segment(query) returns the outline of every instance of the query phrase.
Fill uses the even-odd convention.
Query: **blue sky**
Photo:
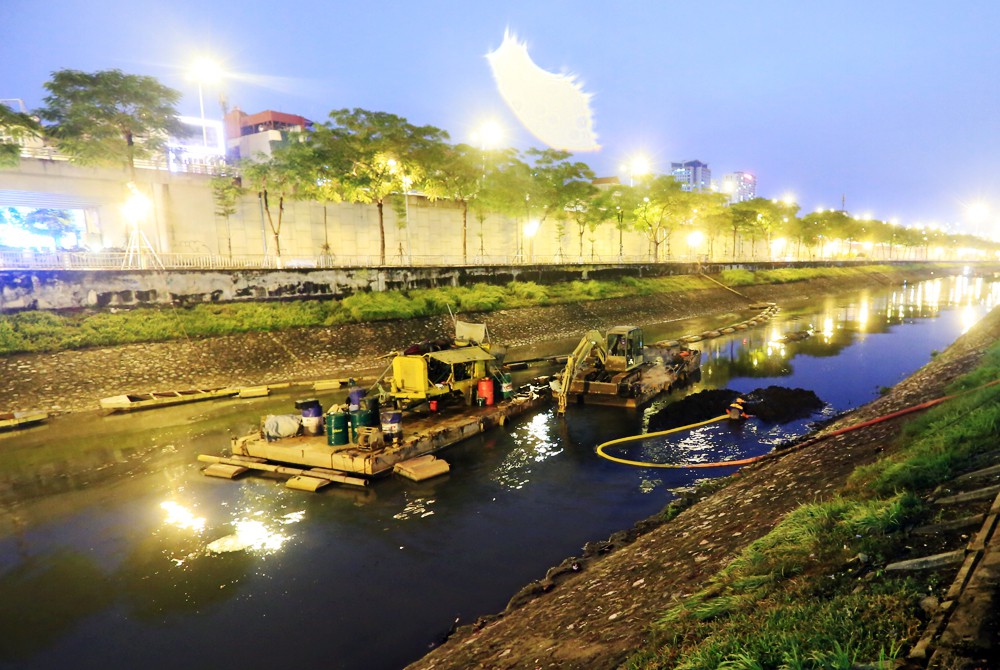
[[[842,195],[849,211],[908,224],[971,222],[968,205],[985,201],[992,212],[985,223],[1000,229],[1000,23],[1000,3],[993,0],[845,2],[662,2],[511,1],[502,3],[300,0],[294,3],[173,0],[117,2],[105,0],[1,0],[5,35],[0,44],[0,98],[22,98],[29,108],[40,106],[50,72],[64,67],[91,71],[112,68],[155,77],[182,92],[181,112],[198,114],[197,86],[185,73],[198,55],[212,56],[234,75],[222,85],[230,103],[250,113],[271,108],[323,121],[332,109],[359,107],[401,115],[414,123],[441,126],[456,141],[469,141],[475,128],[491,117],[506,127],[510,143],[521,148],[540,145],[508,111],[496,89],[485,55],[499,46],[507,28],[526,41],[533,61],[548,70],[575,74],[590,94],[600,151],[577,155],[602,175],[615,174],[631,155],[641,151],[662,171],[674,160],[701,159],[709,164],[715,177],[738,169],[755,173],[763,197],[794,195],[805,211],[840,205]],[[207,111],[218,116],[217,91],[206,90]]]

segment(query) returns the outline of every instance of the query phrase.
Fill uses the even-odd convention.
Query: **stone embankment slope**
[[[644,522],[602,544],[592,545],[582,558],[568,560],[515,597],[504,613],[462,627],[443,645],[410,666],[409,670],[432,670],[479,668],[616,668],[645,642],[650,626],[676,599],[692,594],[749,544],[769,532],[785,514],[804,503],[830,499],[843,487],[849,474],[858,466],[878,459],[891,445],[905,421],[896,419],[843,435],[821,439],[805,447],[743,468],[723,490],[705,496],[668,523]],[[883,415],[943,395],[947,384],[976,366],[984,351],[1000,337],[1000,311],[996,310],[942,354],[883,397],[841,419],[822,432]],[[977,626],[978,634],[995,636],[996,631],[981,630],[985,622],[966,621]],[[989,573],[991,592],[997,592],[997,572]]]
[[[254,385],[375,374],[386,368],[385,354],[393,349],[452,332],[448,317],[403,320],[265,333],[256,333],[204,339],[130,345],[75,351],[0,357],[0,411],[37,410],[59,413],[95,410],[101,397],[139,392]],[[486,322],[495,341],[513,347],[578,336],[592,328],[604,329],[615,324],[645,325],[693,317],[719,315],[746,308],[749,301],[721,287],[696,291],[468,315],[462,317]],[[740,292],[751,299],[780,302],[835,292],[929,277],[926,273],[901,272],[893,275],[860,275],[852,282],[813,281],[739,288]]]

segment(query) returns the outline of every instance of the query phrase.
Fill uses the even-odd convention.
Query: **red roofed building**
[[[271,154],[271,142],[284,140],[289,133],[299,133],[306,132],[312,128],[313,123],[302,116],[269,110],[253,114],[247,114],[235,106],[224,118],[227,153],[229,159],[249,158],[259,153]]]

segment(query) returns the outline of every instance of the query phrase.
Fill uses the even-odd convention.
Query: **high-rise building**
[[[756,176],[747,172],[738,171],[737,172],[725,174],[722,179],[721,192],[729,196],[730,202],[734,203],[750,200],[756,197]]]
[[[696,160],[681,162],[671,162],[671,171],[674,177],[683,184],[684,190],[691,191],[708,191],[711,187],[711,173],[708,164]]]

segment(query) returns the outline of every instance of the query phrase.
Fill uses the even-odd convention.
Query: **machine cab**
[[[643,337],[641,328],[632,326],[617,326],[607,331],[606,337],[607,353],[605,368],[610,371],[621,372],[631,370],[641,365],[644,361],[642,352],[643,348]]]

